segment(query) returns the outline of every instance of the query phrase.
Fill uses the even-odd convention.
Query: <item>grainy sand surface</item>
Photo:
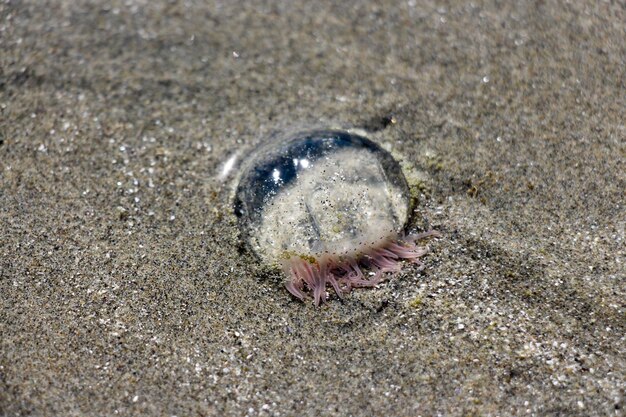
[[[435,2],[175,1],[0,1],[0,416],[129,416],[393,416],[624,415],[626,376],[625,190],[626,186],[626,7],[622,1]],[[443,238],[431,242],[424,272],[409,267],[377,289],[353,292],[342,301],[334,298],[320,308],[294,300],[282,286],[280,273],[257,263],[240,241],[231,201],[238,165],[222,180],[223,164],[233,156],[239,160],[277,132],[311,126],[359,127],[401,159],[419,200],[410,228],[441,230]]]

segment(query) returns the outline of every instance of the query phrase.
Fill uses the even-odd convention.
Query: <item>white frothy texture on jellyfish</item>
[[[410,203],[408,187],[399,165],[390,154],[369,139],[348,132],[332,130],[321,130],[298,134],[289,139],[274,141],[256,151],[245,166],[236,194],[235,210],[240,219],[240,228],[250,247],[263,262],[282,265],[287,277],[286,287],[297,298],[304,299],[305,293],[312,292],[316,305],[326,299],[326,286],[330,285],[340,297],[355,287],[373,287],[384,279],[385,272],[398,271],[403,259],[422,265],[418,259],[426,253],[425,248],[416,245],[415,240],[437,234],[433,232],[407,237],[403,232],[408,216]]]

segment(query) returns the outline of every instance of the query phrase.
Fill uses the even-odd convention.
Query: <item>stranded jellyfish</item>
[[[236,192],[235,209],[241,230],[250,247],[263,262],[281,266],[286,275],[286,289],[296,297],[304,301],[307,293],[312,294],[316,306],[327,298],[326,288],[330,286],[339,297],[355,288],[372,287],[384,280],[387,272],[400,271],[403,260],[421,265],[420,258],[428,251],[415,243],[420,239],[438,234],[434,231],[418,234],[405,234],[404,230],[409,214],[410,199],[407,183],[399,165],[388,152],[367,138],[343,131],[331,130],[319,130],[298,134],[286,140],[274,142],[256,151],[245,166]]]

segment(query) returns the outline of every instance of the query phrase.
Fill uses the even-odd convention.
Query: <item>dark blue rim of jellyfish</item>
[[[240,229],[246,233],[246,219],[255,223],[262,215],[262,207],[275,197],[281,188],[288,185],[297,179],[298,172],[302,169],[300,165],[293,164],[293,160],[305,158],[312,162],[324,157],[337,150],[344,148],[362,148],[376,154],[385,172],[389,173],[387,180],[400,189],[406,191],[408,200],[408,185],[399,165],[390,154],[374,142],[360,135],[339,130],[314,130],[299,133],[280,143],[271,143],[259,150],[255,161],[258,161],[254,167],[244,167],[248,170],[240,180],[235,199],[235,213],[240,219]],[[280,181],[276,181],[273,176],[273,171],[280,166],[281,176]],[[408,219],[402,219],[401,224],[405,224]]]

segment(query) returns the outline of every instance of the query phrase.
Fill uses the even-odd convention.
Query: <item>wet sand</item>
[[[100,2],[72,1],[0,3],[0,416],[194,415],[233,416],[623,415],[626,380],[625,254],[626,120],[626,11],[620,2],[530,2],[514,6],[491,2],[286,2],[147,2],[135,1]],[[278,132],[312,126],[359,128],[401,160],[418,201],[409,229],[438,229],[444,237],[431,241],[424,272],[409,267],[376,289],[351,292],[342,302],[335,297],[319,308],[295,300],[283,287],[280,273],[258,263],[241,242],[231,204],[239,160]],[[234,168],[224,176],[224,163],[235,157]]]

